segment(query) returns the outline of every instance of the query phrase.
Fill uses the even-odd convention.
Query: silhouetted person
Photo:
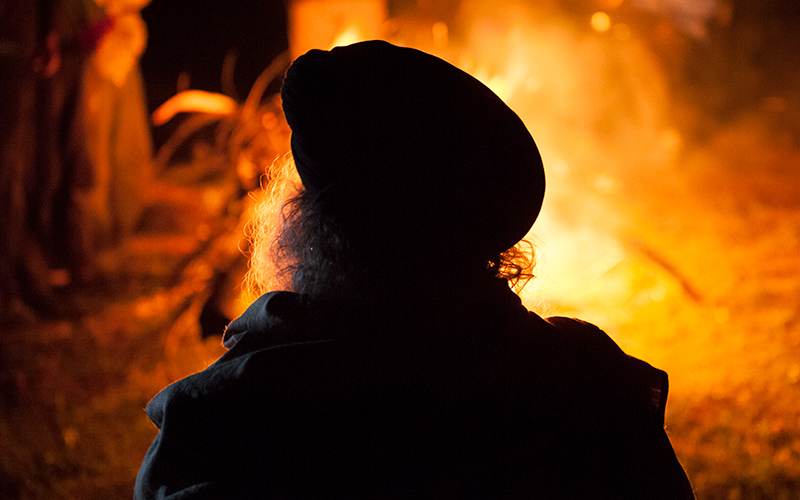
[[[296,60],[287,73],[282,93],[286,118],[292,129],[292,153],[303,187],[284,209],[283,227],[272,250],[291,290],[266,293],[226,329],[224,343],[230,350],[208,369],[172,385],[155,397],[146,410],[161,431],[144,460],[136,485],[136,498],[547,499],[691,499],[693,492],[663,429],[667,374],[623,353],[608,336],[590,324],[567,318],[543,319],[523,307],[507,282],[526,277],[531,263],[514,245],[525,236],[539,213],[544,193],[544,174],[537,147],[520,119],[482,83],[436,57],[383,42],[366,42],[327,51],[312,51]]]

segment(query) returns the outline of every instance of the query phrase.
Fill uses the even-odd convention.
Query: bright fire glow
[[[611,21],[610,17],[607,13],[603,12],[595,12],[591,17],[591,24],[594,29],[599,32],[605,32],[609,30],[611,26]]]
[[[382,38],[381,28],[387,17],[386,4],[384,0],[294,0],[289,3],[289,33],[290,49],[293,59],[313,48],[329,49],[335,46],[351,44],[362,40]]]
[[[331,44],[330,48],[338,46],[344,46],[348,45],[364,40],[364,35],[360,31],[357,26],[353,25],[344,28]]]
[[[222,94],[208,92],[197,90],[188,90],[177,94],[165,102],[154,111],[152,115],[152,120],[155,125],[161,125],[172,119],[177,113],[188,112],[204,113],[225,116],[233,114],[239,107],[236,101]]]

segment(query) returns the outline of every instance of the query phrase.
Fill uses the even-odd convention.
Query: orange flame
[[[231,115],[236,112],[239,106],[233,99],[222,94],[215,93],[197,90],[187,90],[179,93],[169,99],[156,109],[152,115],[152,120],[155,125],[161,125],[167,122],[179,113],[188,112],[194,112],[225,116]]]

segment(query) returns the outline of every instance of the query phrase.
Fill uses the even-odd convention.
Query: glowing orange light
[[[189,90],[177,94],[169,99],[155,110],[152,115],[153,124],[160,125],[166,123],[177,114],[183,112],[198,112],[219,115],[223,116],[233,114],[239,105],[231,98],[221,94],[214,93],[197,90]]]
[[[593,14],[591,18],[591,24],[594,29],[599,32],[605,32],[609,30],[611,26],[611,22],[610,17],[607,13],[600,11]]]
[[[368,39],[378,39],[382,37],[382,27],[387,17],[387,9],[385,0],[291,0],[289,4],[289,41],[291,57],[295,58],[311,49],[329,49],[335,46],[346,45]]]
[[[447,25],[443,22],[435,22],[432,27],[432,33],[434,46],[438,49],[441,49],[447,46],[449,41],[449,31]]]
[[[358,27],[354,25],[351,25],[346,27],[340,32],[332,43],[330,48],[338,46],[344,46],[352,44],[361,41],[365,39],[363,34],[359,31]]]

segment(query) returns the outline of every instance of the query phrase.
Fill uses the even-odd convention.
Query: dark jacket
[[[376,312],[356,305],[308,305],[296,294],[281,292],[264,295],[226,329],[225,344],[230,350],[206,370],[168,386],[149,403],[146,414],[161,429],[144,460],[136,482],[136,499],[307,498],[436,499],[693,499],[688,480],[676,458],[663,427],[667,374],[623,353],[609,337],[591,324],[564,318],[543,319],[525,309],[508,287],[497,285],[444,305],[401,300]]]

